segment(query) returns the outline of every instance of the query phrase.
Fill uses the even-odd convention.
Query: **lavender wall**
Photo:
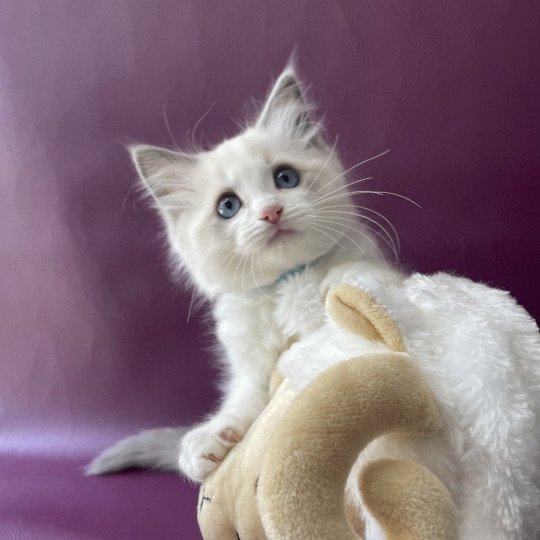
[[[2,426],[0,448],[63,452],[81,449],[88,453],[123,434],[145,426],[191,422],[209,408],[212,396],[206,339],[197,316],[186,322],[190,296],[176,289],[167,276],[157,220],[133,195],[134,176],[122,145],[132,140],[171,145],[164,118],[164,109],[175,138],[182,144],[200,117],[214,104],[194,138],[214,142],[231,133],[247,99],[260,98],[296,43],[301,71],[326,115],[331,139],[339,133],[339,151],[348,165],[390,147],[391,153],[361,170],[375,177],[373,188],[409,195],[423,206],[422,211],[396,198],[371,196],[363,202],[391,217],[401,236],[403,264],[419,271],[449,270],[510,290],[533,315],[540,316],[538,205],[540,198],[538,23],[537,3],[496,0],[486,2],[362,1],[230,2],[144,1],[0,0],[0,411]]]

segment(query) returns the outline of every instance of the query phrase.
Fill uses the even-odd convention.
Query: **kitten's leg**
[[[178,462],[181,471],[189,478],[197,482],[202,482],[209,474],[215,470],[232,447],[241,440],[250,426],[264,408],[268,400],[268,378],[263,376],[259,378],[251,377],[249,373],[238,373],[228,382],[228,388],[225,392],[226,396],[218,412],[212,417],[186,434],[181,441]]]
[[[265,406],[268,399],[268,384],[264,370],[260,370],[258,378],[253,374],[240,371],[231,378],[225,391],[226,397],[218,413],[206,422],[191,430],[184,428],[161,428],[146,430],[123,439],[94,458],[84,471],[89,475],[108,474],[132,467],[168,471],[177,471],[179,465],[182,472],[194,481],[201,481],[218,466],[233,445],[240,441],[248,428]]]
[[[273,320],[274,303],[265,297],[243,298],[238,296],[228,295],[219,299],[215,307],[215,319],[217,323],[217,335],[226,353],[224,360],[227,378],[223,390],[224,399],[216,414],[184,436],[180,445],[179,466],[181,471],[192,480],[201,481],[219,465],[233,445],[240,441],[249,427],[267,404],[270,376],[277,360],[278,352],[282,338]]]

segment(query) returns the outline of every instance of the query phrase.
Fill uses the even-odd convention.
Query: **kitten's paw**
[[[237,443],[241,441],[247,428],[236,418],[228,415],[215,418],[193,429],[184,436],[181,443],[178,463],[182,473],[193,481],[201,482],[218,467],[232,447]]]

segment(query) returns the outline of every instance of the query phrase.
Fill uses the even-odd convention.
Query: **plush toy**
[[[360,509],[346,498],[345,483],[360,451],[372,440],[382,434],[390,432],[428,436],[438,432],[442,425],[432,393],[406,353],[398,328],[375,301],[361,291],[343,287],[328,296],[327,306],[332,317],[351,332],[386,345],[389,352],[374,353],[339,363],[327,370],[297,395],[284,380],[275,393],[269,405],[249,431],[244,440],[235,447],[216,471],[201,485],[197,515],[204,540],[285,538],[298,539],[353,539],[364,533]],[[447,490],[436,477],[424,467],[409,461],[385,459],[371,462],[358,479],[365,503],[390,538],[431,539],[453,539],[456,535],[454,504]]]
[[[216,539],[381,539],[534,539],[540,520],[540,340],[536,324],[507,293],[449,275],[424,276],[415,274],[397,286],[382,286],[373,278],[356,278],[327,295],[327,319],[318,331],[292,345],[281,357],[279,369],[286,376],[263,413],[218,469],[201,486],[198,511],[199,524],[205,540]],[[289,315],[297,321],[300,315],[288,308]],[[301,297],[294,305],[308,305]],[[310,290],[299,282],[298,291]]]

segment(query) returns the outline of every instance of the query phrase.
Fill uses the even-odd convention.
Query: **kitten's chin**
[[[285,229],[277,228],[271,232],[270,236],[266,239],[265,246],[271,246],[281,242],[285,242],[289,240],[298,234],[297,230],[289,229]]]
[[[253,247],[248,251],[236,254],[232,259],[228,258],[227,253],[213,253],[213,257],[205,258],[206,264],[200,264],[194,273],[205,292],[211,297],[227,293],[244,293],[264,289],[272,285],[282,276],[299,265],[309,265],[331,250],[336,245],[328,238],[314,235],[311,231],[277,227],[268,231],[268,235],[260,239],[257,248]],[[220,265],[210,264],[214,260],[227,261]]]

